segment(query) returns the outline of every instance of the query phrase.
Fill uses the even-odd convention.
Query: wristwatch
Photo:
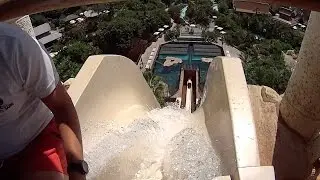
[[[84,175],[88,174],[89,170],[89,167],[86,161],[82,160],[78,160],[80,161],[73,162],[68,164],[68,173],[71,172],[76,172],[80,173]]]

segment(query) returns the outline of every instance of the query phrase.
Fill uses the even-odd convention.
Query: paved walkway
[[[141,55],[140,62],[139,60],[138,65],[142,72],[144,72],[146,69],[145,68],[148,60],[151,54],[153,48],[156,48],[155,55],[153,56],[154,58],[152,61],[151,65],[152,65],[154,60],[156,56],[156,54],[161,44],[165,43],[164,36],[163,34],[162,37],[161,37],[156,40],[158,41],[152,42],[150,46],[146,48],[145,52]]]
[[[241,52],[242,51],[240,51],[234,47],[230,46],[225,43],[222,44],[221,40],[218,40],[216,44],[223,47],[224,52],[225,56],[230,57],[235,57],[240,58]]]

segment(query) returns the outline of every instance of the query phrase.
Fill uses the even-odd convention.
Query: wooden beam
[[[104,3],[108,3],[112,2],[121,1],[122,0],[12,0],[0,5],[0,21],[8,20],[30,14],[33,14],[48,11],[65,8],[73,7],[77,6],[95,4]]]

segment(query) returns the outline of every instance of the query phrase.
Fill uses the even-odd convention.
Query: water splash
[[[91,169],[87,179],[97,179],[97,177],[102,175],[106,179],[133,179],[137,180],[142,179],[146,180],[167,179],[211,179],[216,176],[221,175],[220,164],[220,160],[211,146],[205,126],[204,122],[200,122],[192,118],[191,114],[175,107],[168,107],[161,109],[156,109],[149,112],[145,117],[139,118],[123,126],[119,126],[116,121],[111,121],[107,124],[96,124],[96,130],[93,135],[95,140],[83,138],[86,146],[85,156],[89,163]]]

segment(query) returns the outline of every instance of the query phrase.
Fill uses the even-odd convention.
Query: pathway
[[[240,58],[241,52],[242,51],[240,51],[234,47],[230,46],[225,43],[222,44],[221,40],[218,39],[217,43],[216,44],[222,47],[224,51],[225,56],[229,57],[233,57]]]
[[[156,52],[154,56],[154,58],[151,64],[153,65],[156,55],[157,52],[160,46],[161,45],[165,43],[164,37],[164,33],[163,32],[162,36],[157,39],[157,41],[153,42],[152,42],[150,46],[146,48],[145,52],[142,54],[140,59],[138,63],[138,66],[141,70],[143,73],[146,69],[145,68],[146,65],[153,48],[156,48]],[[176,22],[175,24],[171,18],[172,26],[170,28],[171,31],[176,25]]]

